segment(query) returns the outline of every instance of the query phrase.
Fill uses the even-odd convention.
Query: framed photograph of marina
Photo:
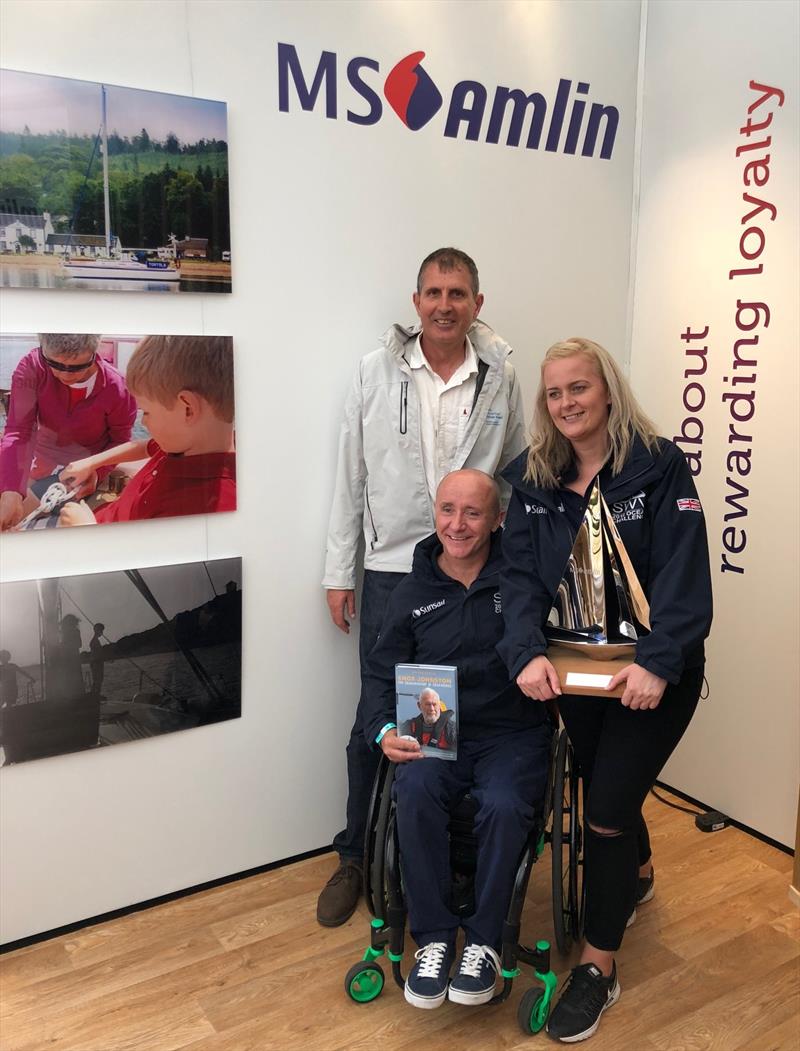
[[[240,557],[213,561],[0,584],[0,762],[4,765],[128,742],[232,719],[241,716],[241,656],[242,566]]]
[[[223,102],[19,71],[0,70],[0,284],[5,287],[113,290],[163,292],[231,292],[227,124],[227,106]]]
[[[233,346],[231,337],[191,335],[5,334],[0,334],[0,531],[29,531],[233,511],[237,507]]]

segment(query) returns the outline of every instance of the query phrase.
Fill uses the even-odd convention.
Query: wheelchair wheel
[[[551,738],[550,754],[548,770],[550,771],[545,788],[545,793],[542,812],[544,825],[546,826],[551,816],[553,803],[554,773],[556,766],[556,762],[559,739],[559,733],[557,727]]]
[[[582,833],[582,817],[579,797],[580,781],[566,731],[562,729],[557,745],[553,783],[553,802],[551,844],[552,850],[552,898],[555,941],[560,954],[567,954],[573,942],[581,937],[583,928]]]
[[[549,1014],[549,1004],[545,1004],[545,994],[539,989],[533,988],[526,991],[520,1001],[517,1011],[517,1021],[523,1033],[530,1035],[540,1032],[545,1025]]]
[[[385,980],[383,970],[377,963],[361,961],[349,969],[344,979],[345,990],[350,998],[357,1003],[367,1003],[377,998],[383,990]]]
[[[385,889],[385,851],[376,849],[378,843],[385,843],[391,803],[391,791],[394,774],[394,766],[382,755],[372,792],[367,819],[363,865],[365,899],[370,913],[376,917],[385,917],[386,908]]]

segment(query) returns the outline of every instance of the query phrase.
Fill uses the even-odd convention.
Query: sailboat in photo
[[[18,668],[30,682],[24,701],[16,698],[0,710],[0,766],[158,736],[238,717],[241,711],[241,607],[240,568],[232,565],[234,579],[227,582],[223,592],[216,587],[206,562],[178,567],[194,574],[201,565],[212,594],[170,616],[152,589],[159,581],[159,568],[102,574],[102,578],[125,576],[157,618],[155,625],[150,616],[128,630],[114,631],[111,639],[84,597],[82,607],[75,598],[71,578],[49,578],[35,581],[39,647],[38,676]],[[103,644],[84,650],[79,624],[92,625]],[[80,614],[63,613],[63,599]],[[8,586],[24,587],[29,581]]]
[[[102,117],[100,134],[102,138],[105,256],[93,259],[64,260],[63,267],[65,276],[71,279],[117,281],[178,282],[180,278],[180,270],[165,260],[153,259],[135,260],[112,254],[107,132],[107,102],[105,85],[101,85],[102,101]]]

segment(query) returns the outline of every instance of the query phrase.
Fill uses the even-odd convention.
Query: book
[[[458,702],[457,667],[414,664],[397,664],[395,668],[396,702],[396,718],[399,737],[406,737],[419,741],[423,755],[448,760],[455,760],[457,756],[458,728]]]

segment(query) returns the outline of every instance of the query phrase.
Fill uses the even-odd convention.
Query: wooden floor
[[[529,969],[516,981],[510,1000],[499,1007],[467,1008],[447,1003],[437,1011],[419,1011],[405,1004],[400,990],[391,982],[374,1004],[356,1005],[344,995],[343,976],[367,946],[369,917],[363,905],[348,924],[336,930],[319,929],[313,916],[317,894],[333,863],[329,855],[196,895],[8,954],[0,960],[2,1003],[0,1042],[3,1051],[252,1051],[364,1051],[401,1049],[431,1051],[534,1050],[555,1045],[545,1036],[523,1037],[515,1018],[518,1000],[532,982]],[[623,995],[591,1042],[592,1051],[671,1051],[677,1049],[796,1051],[800,1046],[800,914],[787,898],[792,859],[733,828],[707,835],[696,831],[691,818],[650,799],[647,807],[657,872],[656,897],[641,909],[617,959]],[[523,940],[551,937],[548,853],[531,880]],[[555,957],[553,965],[561,977],[573,961]]]

